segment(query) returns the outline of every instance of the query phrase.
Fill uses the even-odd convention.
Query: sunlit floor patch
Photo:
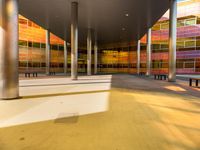
[[[185,92],[186,90],[185,89],[178,86],[167,86],[164,88],[174,91],[176,91],[179,92],[177,91],[181,92]]]
[[[80,81],[76,81],[75,83],[69,79],[47,79],[42,81],[40,80],[33,80],[21,81],[21,86],[20,91],[22,99],[10,101],[0,101],[0,127],[5,127],[30,123],[63,118],[77,116],[95,113],[107,111],[109,103],[108,99],[111,81],[111,76],[103,76],[99,76],[97,83],[97,77],[82,77]]]
[[[48,79],[48,84],[58,84],[53,86],[49,86],[49,91],[45,92],[46,84],[40,82],[41,86],[34,86],[30,94],[24,93],[23,103],[28,103],[34,97],[28,113],[33,112],[38,112],[36,116],[40,115],[45,118],[50,117],[55,118],[48,121],[42,121],[3,128],[0,128],[0,150],[21,150],[25,149],[32,150],[200,150],[200,145],[199,141],[200,137],[200,93],[193,88],[188,86],[188,82],[179,80],[175,83],[164,81],[158,81],[151,78],[142,77],[138,77],[131,75],[113,75],[111,81],[111,91],[109,81],[101,81],[101,77],[95,77],[98,83],[93,82],[94,79],[82,78],[79,82],[85,82],[85,80],[92,80],[93,84],[65,84],[66,82],[61,83],[61,81],[56,79],[55,83],[50,83]],[[173,86],[179,87],[187,90],[183,92],[175,90],[171,90],[164,88]],[[9,110],[0,110],[5,113],[0,116],[1,117],[9,118],[8,114]],[[16,110],[23,110],[25,106],[29,106],[24,104]],[[79,114],[89,111],[88,115],[81,115]],[[15,108],[15,104],[10,105],[10,109]],[[15,112],[16,116],[24,114]],[[34,115],[30,116],[25,116],[35,119]],[[73,98],[73,101],[69,100],[69,97]],[[58,103],[63,101],[64,105]],[[42,90],[39,94],[37,90]],[[52,93],[54,91],[57,95]],[[47,109],[45,105],[49,106]],[[37,83],[32,84],[37,85]]]

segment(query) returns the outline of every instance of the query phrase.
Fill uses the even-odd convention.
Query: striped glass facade
[[[178,3],[178,10],[177,33],[177,73],[184,74],[200,74],[200,0],[192,0]],[[27,70],[37,70],[41,72],[45,72],[45,30],[40,27],[34,23],[27,19],[22,16],[19,16],[19,33],[20,31],[19,41],[20,55],[19,53],[20,60],[19,64],[20,68],[20,72]],[[112,44],[115,46],[108,46],[100,47],[98,53],[98,71],[104,73],[136,73],[137,45],[133,42],[134,43],[118,44]],[[152,73],[168,73],[168,45],[169,23],[169,13],[167,12],[152,28]],[[58,72],[63,72],[64,60],[64,51],[63,40],[62,40],[51,33],[51,70]],[[78,58],[79,56],[79,72],[86,72],[87,54],[86,47],[79,50]],[[146,35],[141,40],[141,72],[145,72],[146,64]],[[70,64],[71,60],[70,55],[70,45],[68,48],[68,71],[70,71]]]

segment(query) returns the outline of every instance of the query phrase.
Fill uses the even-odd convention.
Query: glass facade
[[[19,18],[19,70],[21,74],[27,70],[40,72],[44,74],[46,65],[45,60],[45,50],[46,46],[45,42],[46,38],[45,30],[31,21],[20,15]],[[51,50],[51,71],[60,72],[64,72],[64,41],[58,37],[52,34],[51,33],[50,38]],[[86,72],[86,56],[87,58],[86,50],[82,49],[79,49],[79,72]],[[70,71],[71,57],[71,50],[69,45],[68,50],[68,72]]]
[[[177,73],[182,74],[200,74],[200,0],[192,0],[178,3],[178,10],[177,31]],[[152,73],[168,73],[168,50],[169,44],[168,46],[169,28],[169,11],[152,27]],[[101,71],[105,72],[136,73],[137,48],[135,44],[131,44],[127,47],[115,48],[109,49],[107,53],[105,53],[106,49],[101,51],[100,62],[100,66],[102,66]],[[145,72],[146,64],[146,34],[141,40],[141,72]],[[119,66],[116,70],[115,66]],[[119,61],[122,59],[123,57],[123,61]],[[118,51],[114,50],[118,49]],[[107,67],[104,69],[102,68]]]
[[[45,63],[45,46],[46,48],[45,41],[45,30],[40,27],[34,23],[27,19],[22,16],[19,16],[19,66],[20,72],[22,72],[28,69],[29,70],[36,70],[39,72],[44,72],[46,64]],[[63,55],[64,55],[63,51],[64,47],[64,42],[53,34],[51,34],[51,69],[55,70],[57,72],[61,72],[63,69],[63,64],[64,60]]]
[[[177,73],[190,74],[200,74],[200,0],[189,0],[191,1],[182,2],[178,3],[178,10],[177,33]],[[45,30],[40,27],[34,23],[27,19],[22,16],[19,16],[19,46],[20,50],[19,59],[20,72],[27,70],[38,70],[38,72],[45,72]],[[105,47],[100,47],[98,53],[98,71],[104,73],[136,73],[137,47],[136,43],[129,43],[127,44],[112,44],[115,46]],[[169,23],[169,13],[167,12],[152,28],[152,73],[168,73],[168,45]],[[58,72],[63,72],[64,60],[64,48],[63,43],[65,42],[51,33],[51,70]],[[79,60],[79,72],[86,72],[87,58],[87,52],[86,48],[79,48],[78,56]],[[146,35],[141,40],[141,72],[146,72]],[[68,47],[68,71],[70,71],[71,56],[70,47]],[[94,68],[94,52],[92,52],[92,68]]]

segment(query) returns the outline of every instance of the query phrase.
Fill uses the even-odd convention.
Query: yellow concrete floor
[[[112,87],[109,98],[109,110],[105,112],[76,117],[66,118],[30,124],[4,128],[0,128],[0,150],[200,150],[200,92],[199,88],[192,88],[188,87],[188,83],[184,81],[179,81],[176,83],[169,83],[165,81],[156,81],[152,79],[135,77],[130,75],[113,75],[112,80]]]

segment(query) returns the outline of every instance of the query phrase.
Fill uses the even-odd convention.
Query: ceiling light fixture
[[[127,13],[124,15],[127,17],[129,17],[129,14]]]

